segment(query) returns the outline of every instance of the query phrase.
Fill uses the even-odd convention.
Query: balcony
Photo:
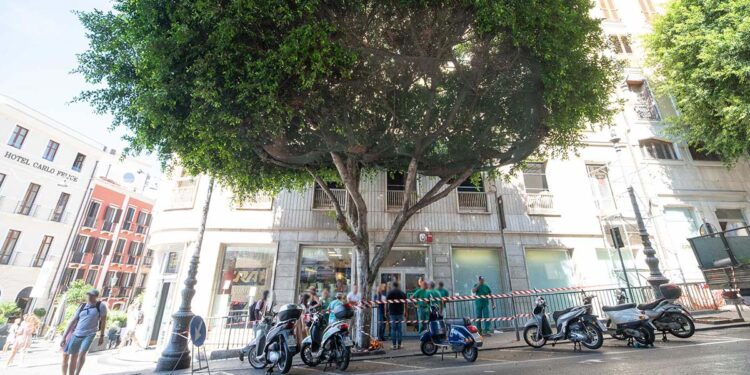
[[[392,190],[386,192],[386,207],[388,211],[396,210],[400,210],[404,203],[405,191]],[[412,191],[411,195],[410,193],[409,206],[410,206],[416,203],[418,199],[417,191]]]
[[[526,206],[529,215],[554,215],[555,211],[553,201],[553,196],[550,192],[546,191],[535,193],[527,193],[526,198]]]
[[[488,205],[487,194],[484,192],[457,191],[458,201],[458,213],[488,213]]]
[[[62,223],[66,224],[70,222],[69,221],[70,217],[69,212],[65,211],[61,212],[57,212],[53,209],[49,217],[49,221]]]
[[[319,188],[314,189],[313,204],[313,209],[318,210],[334,210],[335,208],[333,202],[323,190]],[[333,194],[341,206],[343,210],[346,210],[347,204],[346,193],[346,189],[330,189]]]
[[[77,263],[78,264],[83,263],[84,253],[82,252],[74,252],[72,255],[71,261],[69,262],[73,263]]]

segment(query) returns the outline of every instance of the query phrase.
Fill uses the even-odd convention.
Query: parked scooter
[[[255,369],[263,369],[270,365],[269,374],[275,366],[283,375],[290,371],[293,357],[297,352],[297,342],[294,333],[294,327],[296,322],[301,316],[303,310],[299,305],[289,304],[280,307],[278,313],[264,312],[261,321],[255,329],[256,335],[252,342],[240,351],[240,360],[247,356],[248,363]]]
[[[444,354],[446,349],[456,354],[460,352],[467,362],[475,362],[478,356],[478,348],[482,346],[482,338],[475,326],[473,326],[468,318],[464,318],[459,324],[452,324],[448,325],[436,306],[431,306],[431,311],[429,315],[429,328],[422,333],[420,337],[421,344],[420,347],[422,353],[428,356],[432,356],[437,353],[440,348]]]
[[[642,310],[651,320],[656,329],[662,333],[662,341],[667,341],[667,332],[679,338],[690,338],[695,332],[695,327],[692,316],[683,306],[674,301],[682,296],[682,289],[677,284],[662,284],[660,288],[663,297],[649,303],[636,305],[637,309]],[[618,297],[618,303],[626,303],[627,297],[624,289],[620,289]]]
[[[540,296],[536,298],[536,304],[532,316],[525,325],[524,332],[524,338],[527,344],[535,348],[542,348],[548,340],[552,340],[553,347],[558,340],[571,340],[574,345],[574,351],[581,351],[581,345],[593,350],[600,348],[603,343],[603,332],[607,329],[592,313],[591,300],[596,296],[584,296],[584,305],[572,307],[564,310],[553,312],[552,317],[556,324],[556,332],[553,332],[545,311],[547,306],[544,298]]]
[[[335,362],[336,368],[340,371],[345,371],[348,367],[350,360],[353,343],[349,335],[349,325],[348,320],[354,316],[354,311],[350,304],[343,304],[335,307],[331,313],[335,315],[338,321],[328,324],[324,314],[318,310],[313,312],[309,326],[310,330],[310,335],[305,338],[301,345],[300,355],[303,361],[307,366],[314,367],[327,360],[327,365]]]
[[[634,346],[634,341],[643,346],[652,346],[655,339],[655,327],[647,315],[642,311],[636,308],[636,304],[619,304],[614,306],[603,306],[602,309],[608,318],[607,323],[608,330],[613,338],[628,341],[628,346]]]

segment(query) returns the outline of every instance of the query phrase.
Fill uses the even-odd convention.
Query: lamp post
[[[623,181],[626,185],[628,194],[631,202],[642,243],[644,248],[643,252],[646,257],[646,262],[649,268],[650,274],[647,280],[652,287],[657,298],[662,298],[659,286],[669,281],[662,273],[659,267],[659,260],[656,256],[656,252],[651,243],[650,237],[641,214],[634,190],[632,186],[628,181],[627,176],[621,155],[621,151],[624,146],[620,144],[620,138],[613,132],[610,141],[613,145],[617,156],[617,160],[620,165]]]
[[[214,178],[210,177],[208,184],[208,188],[203,208],[201,221],[195,245],[195,248],[190,261],[187,276],[184,282],[184,287],[181,292],[181,303],[177,311],[172,316],[173,322],[168,344],[162,353],[157,363],[156,371],[171,371],[189,368],[191,363],[191,352],[188,346],[188,332],[190,321],[195,315],[191,310],[191,303],[195,293],[194,287],[197,282],[197,273],[203,239],[214,183]]]

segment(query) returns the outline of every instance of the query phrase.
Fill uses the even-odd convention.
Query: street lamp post
[[[190,367],[191,361],[191,352],[188,346],[188,332],[190,321],[195,315],[191,310],[191,303],[195,293],[194,287],[197,282],[197,273],[203,239],[214,183],[214,178],[210,177],[209,183],[202,214],[201,225],[200,225],[194,251],[191,258],[188,271],[181,294],[181,303],[178,309],[172,316],[173,320],[172,329],[167,347],[163,351],[157,363],[156,371],[173,371],[177,369],[185,369]]]
[[[656,256],[656,252],[651,243],[649,234],[642,216],[640,210],[634,190],[632,186],[628,181],[627,176],[621,155],[621,151],[623,147],[620,143],[620,139],[614,132],[610,141],[613,145],[616,152],[618,163],[620,164],[623,181],[627,186],[627,191],[631,202],[642,243],[644,248],[643,252],[646,257],[646,262],[648,266],[650,274],[647,280],[652,287],[657,298],[661,298],[662,296],[659,286],[669,281],[662,273],[659,267],[659,260]]]

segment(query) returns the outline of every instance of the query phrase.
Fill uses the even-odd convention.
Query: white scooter
[[[636,305],[637,309],[641,310],[649,317],[656,329],[662,333],[662,341],[667,341],[667,332],[679,338],[690,338],[695,332],[695,326],[691,314],[681,305],[674,301],[681,297],[682,291],[676,284],[665,284],[660,286],[663,297],[649,303]],[[625,290],[621,289],[618,296],[618,303],[626,303],[627,299]]]
[[[647,315],[642,311],[636,308],[636,304],[621,304],[613,306],[603,306],[602,311],[606,314],[609,319],[607,321],[608,330],[614,338],[628,341],[628,346],[634,346],[634,341],[643,346],[652,346],[655,339],[655,327]]]

